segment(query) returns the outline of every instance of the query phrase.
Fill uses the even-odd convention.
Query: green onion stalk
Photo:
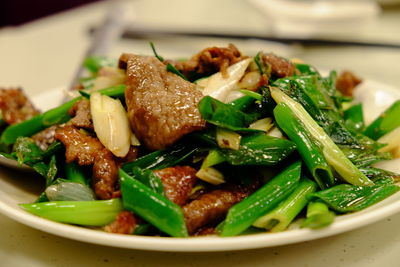
[[[298,119],[289,107],[284,103],[279,103],[274,110],[275,119],[279,126],[293,142],[295,142],[298,151],[313,177],[321,189],[331,187],[334,183],[334,178],[331,170],[322,152],[305,127],[302,122],[298,120]]]
[[[110,200],[78,201],[58,201],[44,202],[29,204],[20,204],[20,207],[29,212],[38,216],[54,221],[65,223],[89,226],[104,226],[114,221],[118,213],[122,211],[123,209],[122,203],[120,199],[112,199]]]
[[[299,184],[301,169],[301,162],[299,161],[292,164],[271,180],[251,195],[232,207],[228,212],[227,216],[221,227],[222,229],[220,233],[221,236],[234,236],[240,234],[248,228],[260,217],[273,209],[282,201],[288,197]]]
[[[299,102],[295,101],[279,89],[275,87],[270,88],[272,96],[277,103],[284,103],[296,116],[304,126],[304,127],[319,146],[321,151],[329,165],[346,181],[351,184],[359,186],[370,186],[374,184],[371,180],[366,177],[345,155],[326,133],[312,118]]]
[[[139,181],[130,176],[120,168],[119,172],[122,197],[124,208],[135,213],[162,231],[173,237],[186,237],[188,234],[182,209],[177,205],[162,195],[157,193]]]
[[[283,201],[273,210],[259,218],[253,223],[253,226],[261,228],[265,228],[273,232],[277,232],[286,230],[289,225],[302,210],[306,206],[309,201],[308,195],[316,190],[317,186],[314,182],[306,178],[302,178],[299,184],[289,197]]]
[[[334,220],[336,216],[334,212],[330,211],[328,207],[325,203],[318,201],[313,201],[308,204],[307,210],[306,219],[302,222],[301,227],[304,228],[319,229],[327,226],[333,223]]]

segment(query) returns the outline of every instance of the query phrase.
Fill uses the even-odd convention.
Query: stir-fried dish
[[[45,178],[45,190],[34,203],[20,203],[21,208],[36,215],[58,222],[98,228],[111,233],[181,237],[205,235],[235,236],[252,232],[271,232],[284,231],[296,222],[297,227],[318,228],[330,225],[338,215],[359,211],[384,199],[398,191],[399,175],[373,166],[377,162],[400,156],[400,101],[396,102],[368,126],[364,124],[362,104],[353,102],[352,91],[362,80],[349,71],[337,76],[335,70],[324,76],[313,67],[298,60],[289,60],[271,53],[261,52],[254,56],[245,55],[234,46],[207,48],[187,60],[168,60],[159,55],[151,43],[154,56],[122,54],[117,62],[103,57],[88,58],[84,63],[90,74],[76,86],[76,96],[69,101],[43,113],[39,112],[20,89],[0,89],[0,108],[2,116],[1,150],[3,155],[28,166]]]

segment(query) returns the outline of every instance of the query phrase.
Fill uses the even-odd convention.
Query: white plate
[[[43,188],[43,182],[41,178],[32,174],[19,173],[3,167],[0,171],[0,212],[19,222],[40,230],[60,236],[85,242],[117,247],[146,250],[169,251],[192,251],[190,252],[241,250],[254,248],[269,247],[306,241],[329,236],[344,232],[370,224],[400,211],[400,192],[369,208],[353,214],[339,216],[331,226],[321,230],[295,229],[279,233],[266,233],[224,238],[213,236],[206,237],[184,238],[152,237],[113,234],[50,221],[25,212],[19,208],[17,204],[33,202]],[[358,90],[357,95],[362,95],[364,102],[367,94],[385,96],[388,105],[396,99],[400,99],[400,92],[389,86],[373,81],[364,81],[363,85]],[[55,90],[38,96],[33,100],[44,109],[55,105],[62,99],[62,90]],[[385,166],[390,169],[398,169],[399,162],[386,162]],[[368,106],[372,110],[376,107]],[[382,106],[375,109],[382,109]]]

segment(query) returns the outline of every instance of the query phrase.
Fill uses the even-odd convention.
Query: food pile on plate
[[[269,52],[260,51],[257,55],[245,55],[234,46],[206,48],[187,60],[176,61],[162,58],[151,43],[154,56],[122,54],[117,62],[100,56],[89,58],[84,63],[91,75],[81,79],[75,90],[76,96],[69,101],[43,113],[36,109],[21,89],[0,89],[0,106],[3,128],[0,139],[2,154],[30,167],[44,177],[45,189],[35,202],[20,204],[21,208],[36,215],[58,222],[100,228],[112,233],[180,237],[207,235],[234,236],[247,233],[283,231],[294,225],[316,229],[330,225],[338,215],[360,211],[398,192],[399,175],[373,166],[377,162],[400,156],[400,101],[396,102],[369,125],[365,125],[362,104],[353,102],[353,89],[362,81],[351,72],[343,72],[338,77],[334,70],[325,77],[312,66],[298,60],[289,60]]]

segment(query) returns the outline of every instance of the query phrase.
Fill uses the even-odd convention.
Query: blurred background
[[[2,0],[0,3],[0,27],[12,25],[18,25],[30,22],[37,19],[42,18],[49,15],[60,12],[89,3],[98,1],[102,0],[59,0],[55,1],[49,0],[37,0],[33,1],[27,0]]]
[[[397,73],[389,69],[399,69],[400,55],[400,0],[394,0],[201,0],[125,0],[34,0],[1,0],[0,5],[0,74],[0,86],[15,86],[19,85],[37,92],[54,87],[70,84],[83,58],[94,43],[103,44],[102,52],[116,58],[123,52],[150,54],[149,41],[155,42],[160,53],[169,57],[188,57],[207,46],[234,43],[246,53],[251,54],[261,50],[274,52],[285,57],[298,57],[323,69],[352,69],[364,77],[380,80],[400,87],[400,82]],[[113,42],[97,41],[95,32],[105,28],[119,28],[112,34],[108,33]]]

